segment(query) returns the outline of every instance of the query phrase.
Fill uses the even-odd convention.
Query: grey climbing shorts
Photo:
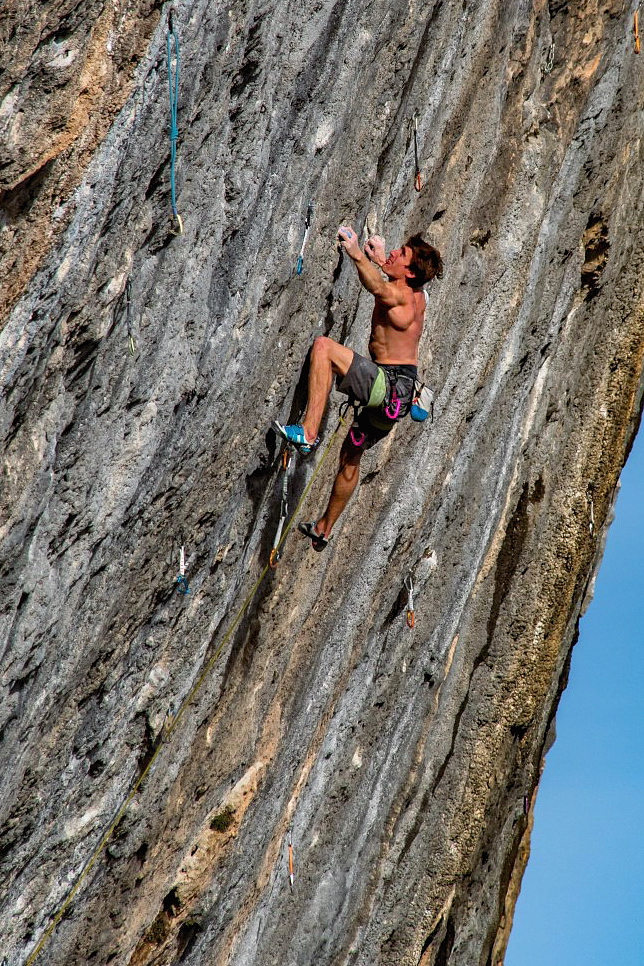
[[[380,405],[363,408],[354,420],[344,444],[350,450],[367,450],[387,436],[397,421],[405,417],[409,412],[412,402],[417,370],[415,366],[383,364],[379,369],[383,371],[386,379],[386,392],[384,400]]]
[[[353,359],[347,374],[338,381],[337,387],[340,392],[344,393],[364,406],[373,407],[380,406],[384,400],[387,392],[387,380],[383,368],[377,365],[373,361],[354,352]]]

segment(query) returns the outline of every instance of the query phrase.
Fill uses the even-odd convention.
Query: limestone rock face
[[[528,847],[532,806],[587,588],[598,565],[617,481],[641,413],[644,346],[644,61],[635,53],[630,9],[620,2],[320,2],[179,0],[173,7],[180,52],[176,197],[185,233],[171,233],[167,7],[149,0],[14,0],[3,6],[0,96],[3,302],[0,363],[3,454],[0,751],[0,947],[6,963],[256,966],[497,966],[502,960]],[[291,529],[278,567],[265,571],[278,522],[283,478],[271,420],[298,417],[305,400],[307,350],[317,334],[365,351],[373,302],[334,243],[341,222],[384,235],[390,248],[418,230],[444,254],[445,278],[432,283],[420,368],[437,393],[433,425],[403,422],[363,459],[361,484],[323,555]],[[324,507],[345,428],[335,435],[340,394],[333,390],[322,449],[291,471],[288,503],[299,519],[313,519]],[[314,206],[301,275],[295,272],[309,203]],[[407,627],[405,578],[414,579],[415,627]],[[182,544],[190,593],[176,592]],[[422,183],[415,191],[413,117]],[[295,879],[289,884],[289,830]]]

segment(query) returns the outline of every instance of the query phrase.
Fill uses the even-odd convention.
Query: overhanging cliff
[[[186,231],[171,234],[167,6],[141,1],[13,0],[0,13],[1,55],[3,329],[0,335],[3,437],[1,759],[1,952],[12,966],[34,954],[43,963],[496,966],[502,959],[528,846],[532,803],[587,588],[599,562],[617,481],[641,412],[644,348],[643,165],[644,61],[635,53],[631,3],[340,2],[174,3],[180,54],[177,203]],[[293,531],[236,626],[233,621],[266,565],[278,520],[282,479],[271,419],[298,415],[305,396],[305,357],[313,336],[324,333],[364,352],[372,303],[336,250],[334,233],[341,222],[383,233],[391,245],[419,230],[444,253],[445,278],[433,284],[420,361],[436,393],[435,422],[427,429],[406,421],[363,461],[363,480],[327,551],[319,556]],[[324,505],[340,444],[339,435],[300,511],[309,520]],[[298,462],[289,501],[293,510],[323,456]],[[294,272],[309,202],[315,206],[301,276]],[[414,574],[416,623],[406,627],[404,577]],[[185,545],[190,594],[177,594],[178,547]],[[413,117],[417,118],[422,191],[414,189]],[[330,440],[340,397],[334,393],[325,433]],[[290,890],[287,836],[291,829],[295,878]]]

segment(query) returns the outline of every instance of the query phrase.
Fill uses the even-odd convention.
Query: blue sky
[[[557,740],[549,753],[536,803],[531,853],[518,902],[504,966],[644,966],[644,428],[639,434],[622,475],[616,518],[610,529],[593,601],[580,624],[580,636],[573,652],[569,686],[562,696],[557,717]]]

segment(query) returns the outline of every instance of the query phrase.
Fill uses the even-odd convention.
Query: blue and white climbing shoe
[[[306,523],[300,522],[298,525],[298,530],[306,536],[310,538],[312,542],[312,547],[315,551],[320,552],[324,550],[328,546],[329,540],[324,534],[319,534],[315,528],[317,523],[313,522]]]
[[[318,436],[314,442],[309,442],[301,425],[296,424],[288,425],[282,425],[276,419],[272,425],[275,432],[283,438],[303,455],[307,455],[313,452],[318,446],[320,441]]]

